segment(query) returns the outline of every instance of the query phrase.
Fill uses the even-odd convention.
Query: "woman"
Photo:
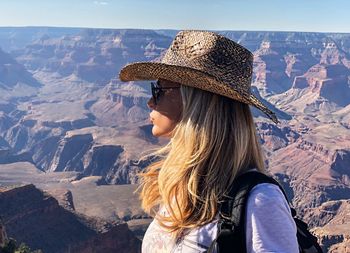
[[[166,137],[170,139],[167,145],[151,155],[158,158],[141,175],[141,199],[144,210],[155,217],[143,238],[142,253],[157,252],[206,252],[210,245],[217,235],[217,226],[220,215],[218,208],[220,200],[238,175],[250,170],[255,170],[265,173],[264,160],[257,137],[253,119],[249,105],[257,107],[276,123],[278,123],[276,116],[250,93],[253,55],[247,49],[220,35],[204,31],[183,31],[178,33],[161,62],[140,62],[127,65],[120,72],[121,81],[142,80],[159,80],[151,85],[153,97],[147,102],[151,111],[150,119],[153,124],[152,135]],[[276,185],[265,183],[254,187],[249,196],[246,214],[246,242],[247,252],[298,252],[295,223],[292,218],[288,204],[282,192]]]

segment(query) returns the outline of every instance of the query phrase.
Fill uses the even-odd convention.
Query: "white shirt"
[[[298,243],[296,235],[297,231],[296,225],[291,214],[290,208],[283,194],[277,185],[266,183],[257,185],[253,188],[248,198],[246,214],[246,243],[247,253],[270,253],[274,252],[283,253],[299,253]]]
[[[267,183],[263,183],[256,186],[252,189],[248,198],[246,213],[246,241],[247,253],[299,253],[296,235],[296,226],[291,214],[289,206],[283,194],[277,185]],[[217,218],[204,226],[191,230],[180,242],[174,242],[168,232],[163,230],[155,219],[152,222],[145,233],[142,244],[142,253],[193,253],[206,252],[211,243],[217,236]],[[161,209],[160,212],[166,213],[166,209]],[[234,244],[231,252],[235,252]]]

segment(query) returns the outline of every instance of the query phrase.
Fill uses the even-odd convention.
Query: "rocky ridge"
[[[127,223],[117,222],[113,223],[94,218],[89,218],[72,210],[65,209],[58,204],[57,200],[50,195],[38,189],[33,185],[24,185],[13,188],[2,189],[0,193],[0,214],[7,231],[7,235],[16,239],[17,241],[24,242],[33,249],[41,249],[45,252],[78,252],[140,252],[140,243],[128,228]]]
[[[114,30],[84,29],[80,33],[73,35],[69,35],[58,38],[43,37],[26,46],[24,50],[17,50],[13,52],[17,59],[25,65],[28,70],[35,71],[39,71],[56,72],[63,77],[67,76],[74,75],[86,81],[101,84],[107,84],[116,74],[116,70],[119,69],[128,62],[137,61],[156,58],[165,49],[171,41],[169,37],[160,35],[151,30]]]

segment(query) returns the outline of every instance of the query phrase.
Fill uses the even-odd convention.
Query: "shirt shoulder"
[[[263,183],[256,185],[250,192],[250,193],[248,197],[248,203],[256,205],[263,208],[268,208],[268,204],[284,204],[289,210],[289,205],[284,195],[279,186],[276,185],[271,183]]]
[[[246,211],[246,244],[248,253],[269,252],[298,252],[298,244],[296,234],[296,225],[292,216],[289,205],[284,195],[281,190],[277,185],[269,183],[263,183],[254,187],[249,194]]]

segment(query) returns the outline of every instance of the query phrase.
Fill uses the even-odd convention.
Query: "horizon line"
[[[296,33],[314,33],[333,34],[349,34],[350,36],[350,32],[336,32],[314,31],[307,31],[285,30],[244,30],[236,29],[238,30],[230,29],[195,29],[189,28],[185,29],[171,28],[122,28],[100,27],[95,27],[73,26],[34,26],[31,25],[27,26],[0,26],[0,30],[2,28],[51,28],[56,29],[60,28],[79,29],[91,29],[112,30],[169,30],[176,31],[187,30],[220,31],[225,31],[246,32],[275,32]]]

